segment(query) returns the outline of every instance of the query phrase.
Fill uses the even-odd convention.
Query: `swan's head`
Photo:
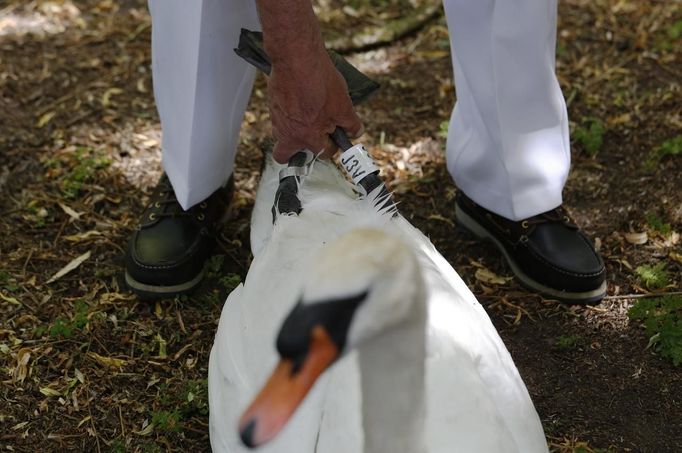
[[[268,441],[279,432],[312,387],[317,378],[341,356],[393,327],[420,317],[425,309],[421,295],[423,287],[416,255],[404,242],[386,233],[372,229],[359,229],[345,235],[326,247],[312,260],[301,300],[288,315],[278,335],[277,347],[281,360],[268,381],[241,419],[239,428],[242,439],[246,445],[253,447]]]

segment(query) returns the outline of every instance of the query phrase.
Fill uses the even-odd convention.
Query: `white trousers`
[[[555,75],[555,53],[557,0],[443,0],[449,27],[457,96],[451,119],[447,143],[448,168],[458,187],[479,204],[507,218],[518,220],[549,210],[561,204],[561,193],[571,164],[566,106]],[[154,89],[163,131],[163,164],[181,204],[187,208],[203,200],[221,185],[232,172],[243,113],[251,91],[255,71],[233,53],[241,28],[259,29],[254,0],[149,0],[153,24],[152,41]]]

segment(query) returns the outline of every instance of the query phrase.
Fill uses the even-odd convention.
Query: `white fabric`
[[[567,114],[564,100],[554,73],[557,0],[443,0],[450,32],[458,102],[453,111],[447,145],[448,167],[459,188],[479,204],[510,219],[519,220],[551,209],[562,203],[561,194],[570,164]],[[259,28],[254,0],[149,0],[153,23],[153,70],[156,98],[163,129],[163,164],[184,209],[201,201],[221,185],[232,171],[241,120],[251,89],[254,72],[234,54],[240,28]]]
[[[520,220],[557,207],[562,202],[561,193],[570,167],[570,152],[566,106],[555,74],[556,0],[444,0],[450,36],[458,100],[452,114],[447,143],[448,168],[458,187],[481,206],[513,220]]]
[[[163,136],[163,166],[169,177],[181,206],[186,209],[203,200],[224,183],[232,172],[242,119],[251,91],[256,71],[234,53],[241,28],[259,29],[259,24],[254,0],[148,0],[152,19],[152,60],[155,98],[161,120]]]

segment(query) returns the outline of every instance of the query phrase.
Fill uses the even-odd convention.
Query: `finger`
[[[285,164],[288,163],[289,159],[301,149],[301,147],[296,145],[292,142],[285,139],[281,139],[276,142],[273,151],[273,157],[275,161],[281,164]]]
[[[340,123],[339,126],[343,128],[346,133],[351,139],[360,137],[364,132],[364,125],[355,111],[351,110],[343,119]]]
[[[328,159],[332,157],[336,152],[338,148],[335,144],[330,137],[327,137],[327,141],[322,151],[318,154],[317,154],[319,158],[324,159]]]
[[[335,144],[331,138],[331,133],[336,129],[335,122],[330,122],[325,126],[320,128],[322,133],[308,136],[307,138],[310,145],[308,149],[312,151],[316,155],[321,158],[327,159],[334,155],[337,149]]]

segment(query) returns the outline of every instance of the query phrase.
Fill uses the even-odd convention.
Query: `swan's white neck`
[[[364,431],[364,453],[380,453],[399,452],[422,453],[426,451],[424,440],[425,396],[424,374],[425,364],[426,321],[427,317],[426,308],[423,300],[416,302],[415,309],[408,321],[392,328],[359,348],[359,362],[361,373],[363,427]]]

